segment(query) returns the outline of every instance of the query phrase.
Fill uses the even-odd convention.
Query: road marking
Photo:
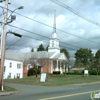
[[[95,91],[91,91],[79,93],[67,95],[59,96],[49,98],[39,99],[40,100],[50,100],[62,98],[74,96],[86,94],[90,93],[96,91],[94,92],[99,92],[100,90],[93,90]]]

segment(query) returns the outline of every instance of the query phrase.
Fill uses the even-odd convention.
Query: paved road
[[[77,85],[69,85],[65,86],[51,87],[40,86],[28,85],[16,84],[6,83],[6,85],[11,86],[18,89],[19,91],[19,93],[17,94],[15,94],[7,96],[0,96],[0,100],[91,100],[90,97],[90,96],[91,91],[98,91],[96,90],[100,91],[100,85],[92,85],[88,86],[90,85],[85,86]]]

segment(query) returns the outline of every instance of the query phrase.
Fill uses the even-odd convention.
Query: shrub
[[[30,68],[28,71],[27,75],[30,76],[36,75],[36,71],[35,68]],[[42,72],[39,70],[37,70],[37,74],[40,74]]]
[[[80,75],[81,73],[78,72],[80,71],[74,71],[75,76],[76,75]]]
[[[98,75],[100,75],[100,69],[98,72]]]
[[[66,73],[68,75],[82,75],[83,73],[84,72],[75,71],[74,72],[70,72]],[[63,73],[64,75],[65,73],[66,72]]]
[[[89,74],[92,75],[97,75],[97,71],[95,70],[89,70]]]
[[[28,71],[27,75],[30,76],[34,75],[34,69],[32,68],[31,67]]]
[[[60,71],[53,71],[53,74],[60,74]]]

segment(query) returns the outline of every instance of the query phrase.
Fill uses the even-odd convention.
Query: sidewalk
[[[11,91],[9,92],[0,92],[0,96],[5,96],[15,94],[20,92],[18,91]]]

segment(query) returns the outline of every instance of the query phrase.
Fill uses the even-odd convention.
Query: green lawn
[[[0,89],[0,92],[11,91],[16,91],[17,89],[11,87],[5,86],[4,87],[4,91],[1,91]]]
[[[37,79],[36,80],[35,76],[33,76],[21,79],[7,79],[3,81],[8,82],[16,83],[25,84],[38,85],[49,86],[56,86],[65,85],[72,84],[85,83],[94,82],[98,82],[99,81],[100,83],[100,76],[95,76],[97,75],[93,76],[88,76],[84,77],[81,75],[65,75],[67,76],[61,75],[56,75],[54,76],[48,76],[46,82],[44,83],[42,82],[41,84],[40,79],[39,75]]]

